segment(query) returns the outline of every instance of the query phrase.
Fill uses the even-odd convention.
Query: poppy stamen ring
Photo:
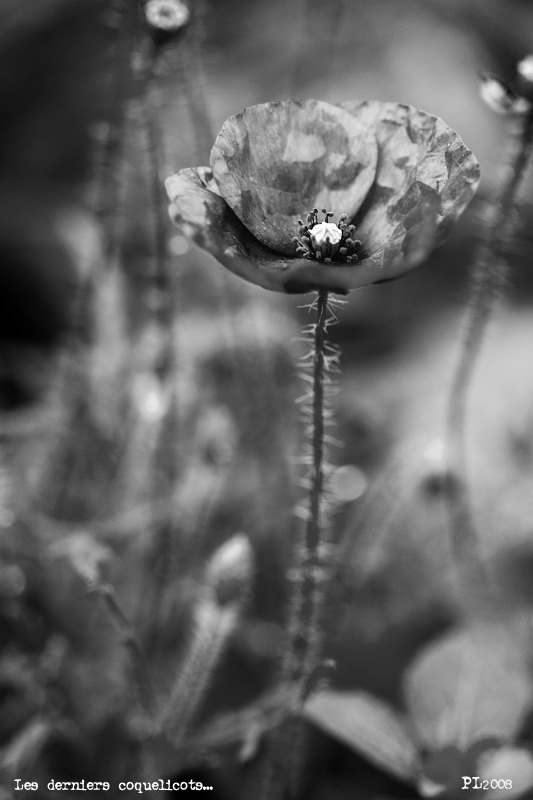
[[[351,263],[358,261],[357,251],[361,246],[361,242],[352,238],[356,227],[352,224],[348,225],[348,218],[346,214],[341,214],[337,224],[328,220],[335,215],[323,208],[324,221],[318,222],[318,209],[314,208],[306,215],[306,224],[299,218],[298,223],[298,236],[293,237],[292,241],[295,245],[297,254],[303,258],[320,261],[326,264],[334,262]]]

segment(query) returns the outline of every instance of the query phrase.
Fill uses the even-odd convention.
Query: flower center
[[[352,263],[358,260],[356,252],[361,245],[360,241],[352,238],[356,226],[347,224],[347,214],[342,214],[339,218],[338,223],[329,222],[329,218],[334,214],[322,208],[325,218],[323,222],[318,222],[318,209],[314,208],[306,215],[306,223],[298,219],[298,236],[293,237],[297,254],[304,258],[330,263],[334,261],[344,263]]]

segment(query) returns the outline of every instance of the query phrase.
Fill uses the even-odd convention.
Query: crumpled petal
[[[310,264],[302,259],[291,259],[273,251],[260,243],[245,227],[217,191],[209,167],[183,169],[166,181],[166,187],[171,201],[170,216],[189,237],[201,248],[209,253],[236,274],[267,289],[284,291],[279,275],[289,275],[289,269],[296,263]]]
[[[356,235],[363,243],[360,261],[350,264],[324,264],[290,255],[294,244],[285,241],[274,249],[262,243],[231,209],[225,193],[230,192],[233,204],[238,194],[234,184],[227,183],[218,154],[213,160],[219,173],[217,181],[208,167],[184,170],[167,180],[167,188],[171,201],[170,214],[175,223],[202,248],[236,274],[264,288],[291,293],[302,293],[323,288],[339,294],[374,283],[395,279],[422,262],[449,232],[450,227],[474,195],[479,179],[479,166],[458,135],[439,118],[405,105],[372,101],[345,103],[343,108],[369,129],[378,147],[378,160],[374,180],[355,216]],[[290,240],[296,231],[296,220],[310,210],[305,205],[293,218],[294,227],[282,235]],[[293,175],[298,177],[301,163],[295,161],[287,170],[287,187]],[[271,115],[291,101],[266,104]],[[345,212],[330,202],[323,206],[338,214]]]
[[[341,104],[361,122],[372,129],[378,142],[379,160],[375,181],[363,207],[354,221],[357,227],[357,237],[362,240],[366,253],[374,253],[381,249],[387,261],[387,248],[382,245],[392,237],[398,239],[399,228],[431,191],[439,195],[441,202],[437,223],[446,234],[453,221],[459,216],[473,196],[479,180],[479,165],[460,137],[439,118],[408,105],[370,101],[352,101]]]
[[[338,217],[342,212],[352,219],[360,207],[374,180],[377,164],[378,150],[372,128],[358,121],[354,115],[330,104],[314,100],[290,100],[251,106],[225,122],[211,152],[211,168],[221,194],[247,228],[259,241],[278,252],[294,255],[293,237],[297,231],[296,221],[314,207],[331,209]]]

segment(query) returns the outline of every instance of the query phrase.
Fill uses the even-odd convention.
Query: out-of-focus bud
[[[437,498],[445,494],[452,494],[457,491],[459,484],[459,480],[457,474],[450,468],[450,457],[444,441],[440,437],[430,441],[425,448],[422,455],[424,464],[424,471],[421,480],[421,488],[424,494],[429,498]]]
[[[206,571],[206,579],[207,583],[214,593],[217,602],[221,607],[231,603],[239,603],[246,599],[249,592],[254,569],[253,556],[253,551],[248,538],[244,533],[237,533],[217,549],[209,561]]]
[[[481,76],[480,94],[483,100],[492,110],[499,114],[519,114],[527,112],[530,106],[526,99],[514,93],[508,85],[496,75],[486,73]]]
[[[233,456],[237,445],[238,433],[235,421],[229,409],[223,406],[213,406],[206,411],[201,421],[199,433],[199,445],[207,463],[217,466],[221,466],[229,463]]]
[[[54,557],[66,557],[70,563],[74,571],[84,582],[88,587],[93,588],[101,582],[101,568],[103,564],[108,563],[113,555],[110,549],[96,540],[89,532],[79,531],[63,539],[52,546],[51,552]]]
[[[362,496],[366,491],[368,484],[368,480],[365,474],[359,467],[350,464],[346,464],[335,469],[331,476],[330,483],[330,489],[338,502],[351,502]]]
[[[175,38],[182,32],[189,22],[190,16],[190,11],[186,4],[180,0],[148,0],[145,6],[145,17],[153,39],[156,44],[162,44]]]
[[[517,68],[518,86],[519,92],[529,99],[530,101],[533,100],[533,54],[527,56],[518,63]]]

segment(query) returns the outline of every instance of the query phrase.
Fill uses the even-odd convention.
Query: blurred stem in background
[[[180,0],[165,2],[150,0],[144,6],[144,14],[149,34],[139,54],[139,78],[143,85],[138,111],[139,122],[143,130],[146,153],[146,169],[151,217],[151,276],[153,280],[152,309],[155,321],[166,339],[155,370],[164,392],[169,394],[170,422],[173,437],[179,436],[176,388],[177,357],[176,324],[179,302],[176,283],[168,252],[168,216],[164,180],[169,170],[162,125],[164,118],[159,79],[170,71],[175,72],[184,95],[199,157],[208,158],[213,138],[204,88],[201,52],[204,34],[205,1],[201,0],[190,8]],[[152,623],[158,616],[176,558],[174,550],[180,546],[182,521],[177,505],[172,502],[170,520],[153,533],[156,581],[150,575],[148,610],[142,615],[150,628],[150,649],[156,647],[159,633]],[[182,464],[177,453],[167,463],[167,483],[176,485]],[[168,418],[158,438],[170,427]]]
[[[508,271],[504,254],[505,244],[512,231],[513,219],[519,189],[528,167],[533,141],[533,109],[530,105],[526,111],[513,116],[509,128],[505,169],[503,173],[499,194],[488,202],[483,221],[483,236],[473,262],[468,315],[459,359],[452,381],[447,410],[448,470],[447,505],[452,545],[454,550],[460,589],[464,605],[470,614],[489,613],[494,610],[493,587],[484,565],[479,536],[473,517],[469,495],[465,445],[465,423],[467,398],[485,333],[496,302],[504,292]]]

